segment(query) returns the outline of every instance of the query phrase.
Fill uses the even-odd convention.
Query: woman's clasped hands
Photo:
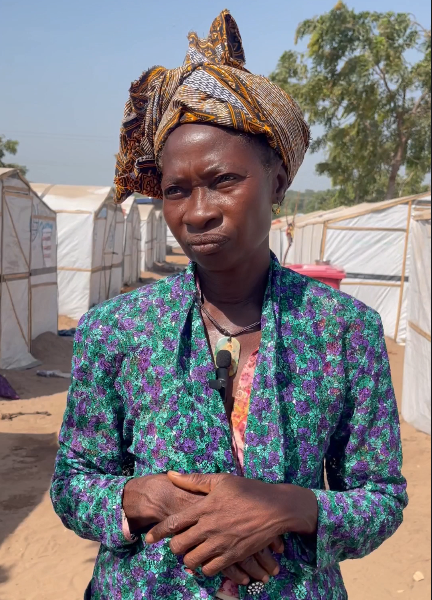
[[[153,544],[170,537],[170,547],[174,554],[184,557],[184,565],[193,572],[200,568],[205,576],[212,577],[220,573],[241,585],[247,585],[251,579],[267,583],[271,576],[278,575],[280,568],[273,554],[283,553],[284,547],[281,535],[291,532],[307,536],[317,535],[318,509],[316,498],[312,491],[295,486],[283,484],[277,485],[227,474],[206,475],[198,474],[186,475],[170,472],[168,478],[178,491],[194,494],[196,499],[180,510],[167,516],[146,535],[146,543]]]

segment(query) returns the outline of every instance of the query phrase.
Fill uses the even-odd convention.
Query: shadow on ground
[[[7,570],[0,566],[0,584],[5,583],[8,579],[8,574]]]
[[[73,339],[60,337],[51,333],[45,333],[38,337],[32,344],[32,355],[42,364],[36,368],[20,371],[1,370],[0,374],[4,376],[17,393],[22,400],[30,399],[45,396],[49,396],[67,391],[70,384],[70,379],[52,378],[47,379],[37,375],[38,370],[51,371],[57,370],[66,373],[70,373],[71,367],[73,348]]]
[[[57,436],[53,434],[41,434],[35,435],[6,433],[0,432],[0,547],[5,543],[7,539],[39,504],[49,488],[57,449]],[[8,573],[6,569],[0,566],[0,584],[8,581]]]

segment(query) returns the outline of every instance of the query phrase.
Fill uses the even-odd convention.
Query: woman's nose
[[[211,191],[206,187],[197,186],[193,189],[191,194],[188,199],[187,208],[183,216],[183,223],[190,227],[191,230],[200,231],[204,231],[208,229],[210,225],[215,226],[217,221],[222,222],[223,218],[221,211],[212,197]]]

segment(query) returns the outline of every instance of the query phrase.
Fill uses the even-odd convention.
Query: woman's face
[[[245,260],[249,261],[260,252],[269,252],[268,239],[272,216],[272,205],[283,199],[287,186],[287,176],[281,160],[266,169],[259,149],[256,145],[221,128],[200,124],[187,124],[179,127],[169,136],[162,154],[162,186],[164,201],[164,214],[167,224],[189,258],[203,267],[212,270],[229,270]]]

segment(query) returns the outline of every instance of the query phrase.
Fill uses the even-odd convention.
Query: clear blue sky
[[[178,0],[0,0],[0,132],[21,142],[16,160],[29,167],[29,177],[33,182],[108,185],[112,182],[114,162],[113,155],[117,150],[119,126],[130,82],[151,66],[158,64],[171,68],[181,64],[187,49],[186,35],[191,29],[206,36],[212,20],[224,8],[229,8],[239,24],[244,43],[249,70],[266,75],[271,73],[283,51],[293,48],[296,26],[303,20],[331,9],[337,0],[220,0],[185,2]],[[427,0],[348,0],[348,4],[358,10],[398,11],[413,12],[422,24],[429,26],[432,10]],[[327,180],[314,174],[315,156],[308,156],[294,185],[295,189],[322,189],[328,186]]]

